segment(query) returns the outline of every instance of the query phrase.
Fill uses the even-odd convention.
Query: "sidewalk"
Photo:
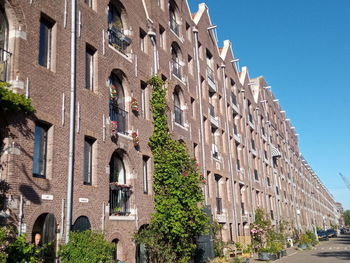
[[[278,262],[282,259],[286,258],[297,253],[299,251],[295,248],[297,247],[293,247],[291,248],[287,248],[287,256],[280,259],[278,259],[272,262]],[[250,263],[260,263],[265,262],[267,261],[262,261],[258,260],[258,254],[255,254],[253,258],[251,258]]]

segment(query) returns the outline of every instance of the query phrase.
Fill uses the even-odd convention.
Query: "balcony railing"
[[[129,201],[132,191],[128,188],[120,188],[122,189],[114,190],[110,189],[110,215],[114,215],[125,216],[130,214],[130,208]]]
[[[0,81],[7,81],[8,76],[8,67],[11,55],[12,55],[10,52],[1,48],[0,49]]]
[[[208,65],[207,67],[207,80],[209,88],[211,91],[212,92],[216,92],[217,90],[215,80],[214,72]]]
[[[181,80],[182,78],[182,68],[179,62],[174,59],[172,59],[172,73]]]
[[[126,50],[128,46],[132,43],[132,40],[123,33],[123,29],[121,28],[112,27],[106,31],[108,32],[109,44],[111,45],[123,53],[126,53]]]
[[[174,106],[174,114],[175,122],[181,125],[183,125],[183,110],[177,106]]]
[[[179,35],[179,24],[177,23],[175,18],[174,17],[170,17],[170,28],[178,37]]]
[[[110,120],[112,121],[116,121],[117,123],[117,132],[120,133],[127,135],[128,133],[127,126],[128,128],[128,112],[118,107],[116,107],[111,101],[110,106]]]
[[[218,197],[217,196],[216,201],[217,214],[221,214],[223,213],[222,206],[222,198]]]

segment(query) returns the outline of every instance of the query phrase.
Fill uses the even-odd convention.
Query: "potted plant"
[[[113,138],[117,137],[117,121],[111,121],[110,127],[111,131],[111,136],[112,138],[115,137]]]
[[[248,258],[252,257],[252,247],[251,245],[247,245],[247,247],[246,245],[244,249],[243,247],[242,256],[244,258]]]
[[[113,85],[111,85],[110,90],[110,96],[111,100],[116,100],[117,96],[117,88]]]
[[[260,248],[258,251],[258,259],[262,261],[266,261],[275,260],[277,259],[276,255],[275,255],[273,250],[269,247],[265,247],[267,248]]]
[[[307,234],[302,234],[300,238],[298,247],[301,249],[307,249],[312,242],[312,241]]]
[[[135,99],[137,98],[132,97],[131,101],[130,105],[131,103],[131,107],[132,111],[137,112],[139,111],[139,104],[137,100]]]
[[[139,146],[140,139],[136,131],[134,131],[133,133],[132,131],[132,136],[134,145],[135,147]]]

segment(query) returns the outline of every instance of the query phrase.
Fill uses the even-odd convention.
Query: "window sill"
[[[182,79],[181,79],[173,73],[172,74],[173,78],[174,77],[179,81],[185,86],[186,86],[186,82]],[[184,78],[184,77],[185,76],[181,77]]]
[[[112,46],[113,45],[108,44],[108,45],[110,48],[111,49],[115,52],[120,55],[128,61],[128,62],[133,63],[132,58],[131,60],[131,56],[127,56],[127,55],[121,52]]]
[[[117,133],[118,137],[124,138],[128,140],[133,141],[133,138],[131,136],[121,133],[117,132],[119,133]]]
[[[137,218],[136,217],[135,215],[130,215],[126,216],[109,216],[109,220],[112,221],[133,221]]]
[[[182,128],[183,130],[188,131],[188,128],[184,126],[187,124],[185,124],[183,125],[178,123],[174,121],[174,124],[178,127]]]
[[[184,43],[184,38],[179,32],[179,35],[170,28],[170,30],[178,39],[181,43]]]

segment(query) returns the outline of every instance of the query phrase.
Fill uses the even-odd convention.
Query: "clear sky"
[[[204,2],[208,6],[212,23],[218,26],[217,30],[220,47],[225,39],[231,40],[235,56],[240,59],[240,66],[247,66],[251,77],[263,75],[271,87],[273,92],[295,127],[299,137],[300,151],[323,182],[336,199],[343,204],[345,209],[350,209],[350,190],[346,188],[344,183],[338,173],[340,172],[350,180],[350,0],[200,0],[189,0],[192,13],[197,11],[199,3]]]

